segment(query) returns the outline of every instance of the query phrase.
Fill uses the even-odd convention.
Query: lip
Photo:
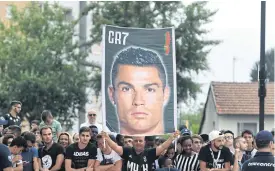
[[[142,112],[132,112],[131,115],[150,115],[148,113]]]

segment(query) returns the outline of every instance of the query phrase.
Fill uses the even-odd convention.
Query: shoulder
[[[0,149],[1,153],[0,154],[10,154],[10,152],[7,146],[3,144],[0,144]]]
[[[57,120],[53,120],[53,124],[57,125],[61,125],[62,124],[58,121]]]

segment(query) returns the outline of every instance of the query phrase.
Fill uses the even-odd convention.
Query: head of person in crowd
[[[192,150],[197,153],[199,153],[200,150],[202,146],[203,142],[203,140],[201,136],[196,134],[193,134],[195,135],[191,135],[193,136],[191,137],[193,142],[192,146]]]
[[[97,126],[93,125],[89,126],[91,133],[91,138],[94,142],[95,141],[98,134],[98,130]]]
[[[3,134],[4,129],[4,125],[8,124],[8,122],[9,121],[5,120],[5,118],[1,116],[0,119],[0,138]]]
[[[170,159],[173,160],[175,156],[175,149],[174,145],[170,145],[166,151],[166,152],[165,156]]]
[[[90,142],[91,136],[91,129],[89,127],[83,126],[85,127],[81,127],[79,131],[79,142],[77,142],[83,144],[81,145],[86,145]]]
[[[10,103],[9,112],[10,114],[14,114],[18,115],[19,114],[21,110],[22,104],[20,101],[13,101]]]
[[[209,135],[207,134],[200,134],[201,138],[202,136],[203,142],[202,146],[204,146],[208,144],[209,142]]]
[[[133,147],[135,150],[137,154],[139,154],[143,152],[145,148],[145,142],[146,144],[145,139],[145,137],[143,136],[134,136],[133,139]]]
[[[130,136],[124,136],[124,147],[133,147],[133,138]]]
[[[225,146],[230,149],[231,152],[234,153],[233,141],[234,139],[234,133],[232,131],[228,130],[224,130],[223,132],[224,136],[224,141],[225,139],[224,146]]]
[[[248,146],[248,151],[250,151],[254,148],[253,144],[254,146],[254,137],[252,131],[248,130],[244,130],[241,135],[243,137],[244,137],[247,142]]]
[[[35,128],[30,131],[34,134],[35,134],[36,139],[36,143],[41,143],[42,140],[39,128]]]
[[[97,135],[97,141],[98,149],[99,147],[101,151],[105,154],[110,154],[112,150],[108,144],[106,140],[105,143],[105,147],[104,144],[104,140],[102,136],[103,135],[98,134],[100,135]]]
[[[259,132],[258,132],[255,138],[256,144],[258,148],[258,151],[261,152],[270,152],[273,147],[274,143],[273,135],[271,134],[272,133],[266,130],[264,130]]]
[[[173,161],[172,159],[168,158],[166,158],[164,164],[164,168],[174,168]]]
[[[68,146],[72,144],[72,139],[69,133],[65,132],[64,132],[60,133],[60,134],[58,138],[58,142],[63,148],[67,148]]]
[[[54,119],[52,114],[50,110],[44,110],[41,115],[41,120],[47,125],[51,125],[53,123]]]
[[[247,142],[242,136],[239,136],[235,138],[233,142],[233,145],[235,149],[239,149],[241,151],[246,151],[247,149],[247,145],[248,147]]]
[[[73,142],[75,143],[79,142],[79,133],[74,133],[73,136]]]
[[[25,133],[21,136],[26,140],[28,148],[34,147],[36,142],[36,135],[34,133],[30,132],[23,132]]]
[[[209,139],[211,147],[214,150],[221,150],[223,148],[224,144],[224,133],[223,135],[220,131],[216,130],[214,130],[210,132],[209,135]]]
[[[36,120],[33,120],[31,123],[31,130],[35,129],[35,128],[39,129],[39,127],[40,121]]]
[[[14,135],[12,134],[5,134],[3,138],[2,143],[6,145],[6,146],[10,146],[10,145],[14,138]]]
[[[179,128],[180,131],[184,129],[187,129],[187,126],[185,125],[181,125]]]
[[[87,112],[87,116],[89,124],[95,124],[96,123],[97,113],[95,110],[92,109]]]
[[[40,129],[40,134],[42,138],[43,143],[47,146],[48,145],[52,143],[53,143],[53,139],[52,128],[49,126],[45,126]]]
[[[14,138],[9,147],[11,154],[16,155],[20,154],[26,147],[27,149],[27,143],[25,139],[23,137],[19,136],[19,137]]]
[[[116,142],[119,146],[123,146],[124,140],[124,136],[120,134],[117,134],[116,138]]]
[[[15,137],[17,137],[21,136],[21,128],[19,126],[15,125],[10,125],[8,128]]]
[[[191,136],[191,131],[189,129],[185,128],[180,131],[180,132],[182,136]]]
[[[182,150],[181,154],[185,155],[186,156],[191,156],[192,154],[192,149],[193,141],[191,137],[192,136],[183,136],[181,140],[181,144]]]
[[[3,130],[3,135],[9,134],[13,134],[11,130],[7,127]]]
[[[145,142],[146,140],[145,148],[154,148],[155,146],[155,136],[145,136]]]

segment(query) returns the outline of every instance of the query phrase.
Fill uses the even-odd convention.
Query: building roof
[[[258,88],[259,86],[258,82],[239,83],[235,82],[212,82],[211,87],[214,98],[217,114],[248,114],[259,115],[259,105]],[[274,114],[274,82],[270,83],[267,83],[266,86],[265,109],[265,114]]]
[[[258,89],[259,85],[258,82],[249,82],[245,83],[231,82],[212,82],[209,89],[208,94],[203,112],[203,114],[199,130],[199,133],[201,133],[204,123],[206,115],[206,107],[209,100],[210,95],[214,96],[214,103],[217,113],[221,115],[227,114],[228,115],[259,115],[259,104]],[[267,83],[266,86],[265,109],[265,114],[274,115],[274,86],[274,82],[270,83]]]

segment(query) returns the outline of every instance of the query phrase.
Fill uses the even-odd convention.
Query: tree
[[[56,4],[52,5],[45,3],[42,8],[36,3],[30,3],[25,9],[19,11],[16,7],[12,7],[12,17],[7,24],[0,23],[0,30],[0,108],[6,108],[11,100],[20,100],[23,104],[21,114],[31,120],[36,119],[40,119],[41,112],[45,109],[51,110],[54,116],[69,130],[73,124],[73,119],[77,117],[77,110],[87,102],[86,97],[85,90],[78,87],[87,87],[90,83],[87,72],[80,69],[85,60],[87,54],[78,52],[79,47],[78,42],[73,40],[74,32],[74,27],[76,22],[65,19],[66,10]]]
[[[175,26],[176,30],[176,51],[177,73],[177,88],[178,102],[185,101],[188,97],[196,98],[196,93],[200,91],[200,85],[192,79],[193,73],[197,74],[200,72],[208,69],[207,56],[210,51],[210,47],[219,43],[219,41],[211,40],[205,40],[204,37],[209,31],[203,28],[204,25],[211,22],[212,17],[217,12],[206,9],[206,2],[197,2],[187,6],[185,6],[180,2],[144,2],[140,2],[137,1],[133,2],[100,2],[92,3],[86,11],[92,10],[93,27],[91,33],[92,40],[91,44],[101,42],[102,28],[103,24],[108,24],[126,27],[154,28]],[[95,87],[100,85],[100,76],[97,80],[99,83],[93,88],[100,92],[101,87]]]
[[[266,77],[269,81],[274,82],[274,48],[273,48],[269,50],[265,53],[265,59],[266,59],[265,63],[266,65]],[[259,71],[258,69],[260,65],[259,66],[260,62],[258,60],[253,66],[250,73],[251,81],[258,81],[258,71]]]

